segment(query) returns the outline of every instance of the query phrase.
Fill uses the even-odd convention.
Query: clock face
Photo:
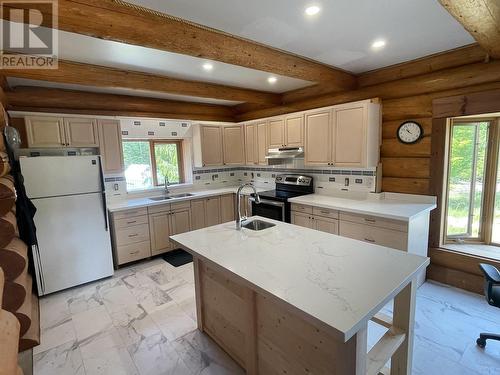
[[[401,124],[398,129],[397,134],[398,139],[403,143],[407,144],[411,144],[417,142],[421,138],[423,134],[423,130],[420,124],[412,121],[408,121]]]

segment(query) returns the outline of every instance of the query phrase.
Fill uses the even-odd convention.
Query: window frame
[[[183,184],[185,180],[184,171],[184,164],[182,148],[182,140],[174,139],[176,140],[166,139],[122,139],[122,142],[145,142],[149,143],[150,162],[151,162],[152,177],[153,187],[144,189],[144,190],[153,189],[164,186],[164,183],[159,183],[157,173],[156,163],[155,146],[157,144],[176,144],[177,148],[177,154],[179,177],[179,182],[171,185],[176,185]]]
[[[500,246],[500,243],[492,243],[492,228],[494,220],[494,209],[496,190],[496,185],[500,146],[500,118],[494,117],[471,117],[469,118],[455,118],[450,120],[448,124],[447,135],[447,144],[445,170],[446,172],[444,180],[444,221],[443,219],[444,229],[442,232],[442,244],[468,243],[473,244],[485,244],[489,245]],[[460,126],[460,124],[475,123],[480,122],[489,122],[488,136],[484,180],[484,187],[481,205],[481,214],[479,226],[479,233],[478,237],[461,237],[457,235],[448,236],[447,232],[448,224],[448,208],[449,190],[450,162],[452,143],[452,130],[454,125]]]

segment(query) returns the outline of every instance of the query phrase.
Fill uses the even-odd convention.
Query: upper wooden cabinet
[[[257,164],[258,160],[257,151],[257,124],[248,124],[244,126],[245,130],[245,164],[250,165]]]
[[[304,116],[301,114],[297,115],[293,115],[285,117],[285,147],[300,147],[304,146]]]
[[[119,173],[123,171],[124,162],[123,158],[122,141],[120,123],[118,120],[98,120],[99,144],[100,152],[102,160],[103,170],[106,173]]]
[[[304,133],[303,114],[292,114],[282,118],[271,119],[268,126],[269,128],[268,135],[269,133],[269,148],[296,147],[300,147],[304,145]]]
[[[380,129],[381,117],[380,103],[369,100],[345,104],[321,110],[306,112],[305,117],[305,165],[325,165],[343,167],[356,167],[360,168],[375,167],[379,164]]]
[[[332,112],[330,109],[314,111],[305,114],[305,165],[333,165],[332,154],[332,147],[331,143],[332,138],[331,134],[332,122]]]
[[[234,126],[226,126],[222,127],[223,133],[223,157],[224,165],[240,165],[245,164],[245,159],[244,130],[243,126],[236,125]]]
[[[195,125],[193,131],[194,163],[196,167],[218,166],[223,165],[223,134],[221,126],[217,125]]]
[[[99,145],[97,123],[97,119],[87,118],[64,118],[64,124],[66,141],[66,145],[70,147],[98,147]]]
[[[41,116],[37,117],[26,117],[25,121],[28,144],[28,147],[35,148],[81,147],[99,147],[99,142],[97,124],[96,120],[92,118],[68,118],[56,117]]]
[[[66,146],[66,142],[64,124],[63,118],[55,117],[26,117],[25,122],[27,137],[28,147],[39,148],[62,147]]]
[[[245,125],[245,153],[246,157],[245,159],[247,165],[268,165],[266,157],[268,149],[268,126],[267,122],[261,122],[259,123],[254,123]]]
[[[257,142],[257,153],[256,157],[258,165],[267,165],[268,163],[266,158],[269,146],[268,145],[268,126],[267,122],[261,122],[256,124],[256,128],[257,138],[256,136]]]
[[[333,160],[336,166],[343,167],[375,167],[379,163],[380,125],[381,120],[380,105],[369,101],[361,102],[333,107],[333,126],[334,132],[332,144],[333,144]]]
[[[285,147],[285,122],[284,118],[274,119],[270,120],[268,125],[269,143],[269,148],[278,148]]]

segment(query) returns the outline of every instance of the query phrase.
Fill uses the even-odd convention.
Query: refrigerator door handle
[[[103,209],[105,230],[108,231],[108,226],[107,209],[106,200],[106,196],[105,192],[102,192],[102,201]]]
[[[45,293],[45,285],[41,263],[41,259],[38,246],[33,244],[32,248],[32,252],[34,256],[36,263],[36,267],[35,267],[40,285],[40,295],[44,295]]]
[[[108,226],[107,209],[106,200],[105,187],[103,170],[102,165],[102,160],[101,156],[98,156],[99,165],[100,177],[100,181],[102,194],[102,198],[103,210],[105,226],[105,230],[108,231]]]

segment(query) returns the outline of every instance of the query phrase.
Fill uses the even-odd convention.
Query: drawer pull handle
[[[375,243],[376,241],[372,239],[366,238],[364,238],[364,240],[371,243]]]
[[[374,219],[365,218],[364,220],[367,222],[375,223],[377,221]]]
[[[130,252],[130,255],[135,255],[140,253],[139,249],[138,251]]]
[[[136,220],[132,221],[127,222],[127,224],[133,224],[137,222]]]
[[[137,234],[132,234],[127,236],[130,238],[139,236],[137,235],[139,234]]]
[[[324,214],[328,214],[331,212],[327,211],[319,211]]]

